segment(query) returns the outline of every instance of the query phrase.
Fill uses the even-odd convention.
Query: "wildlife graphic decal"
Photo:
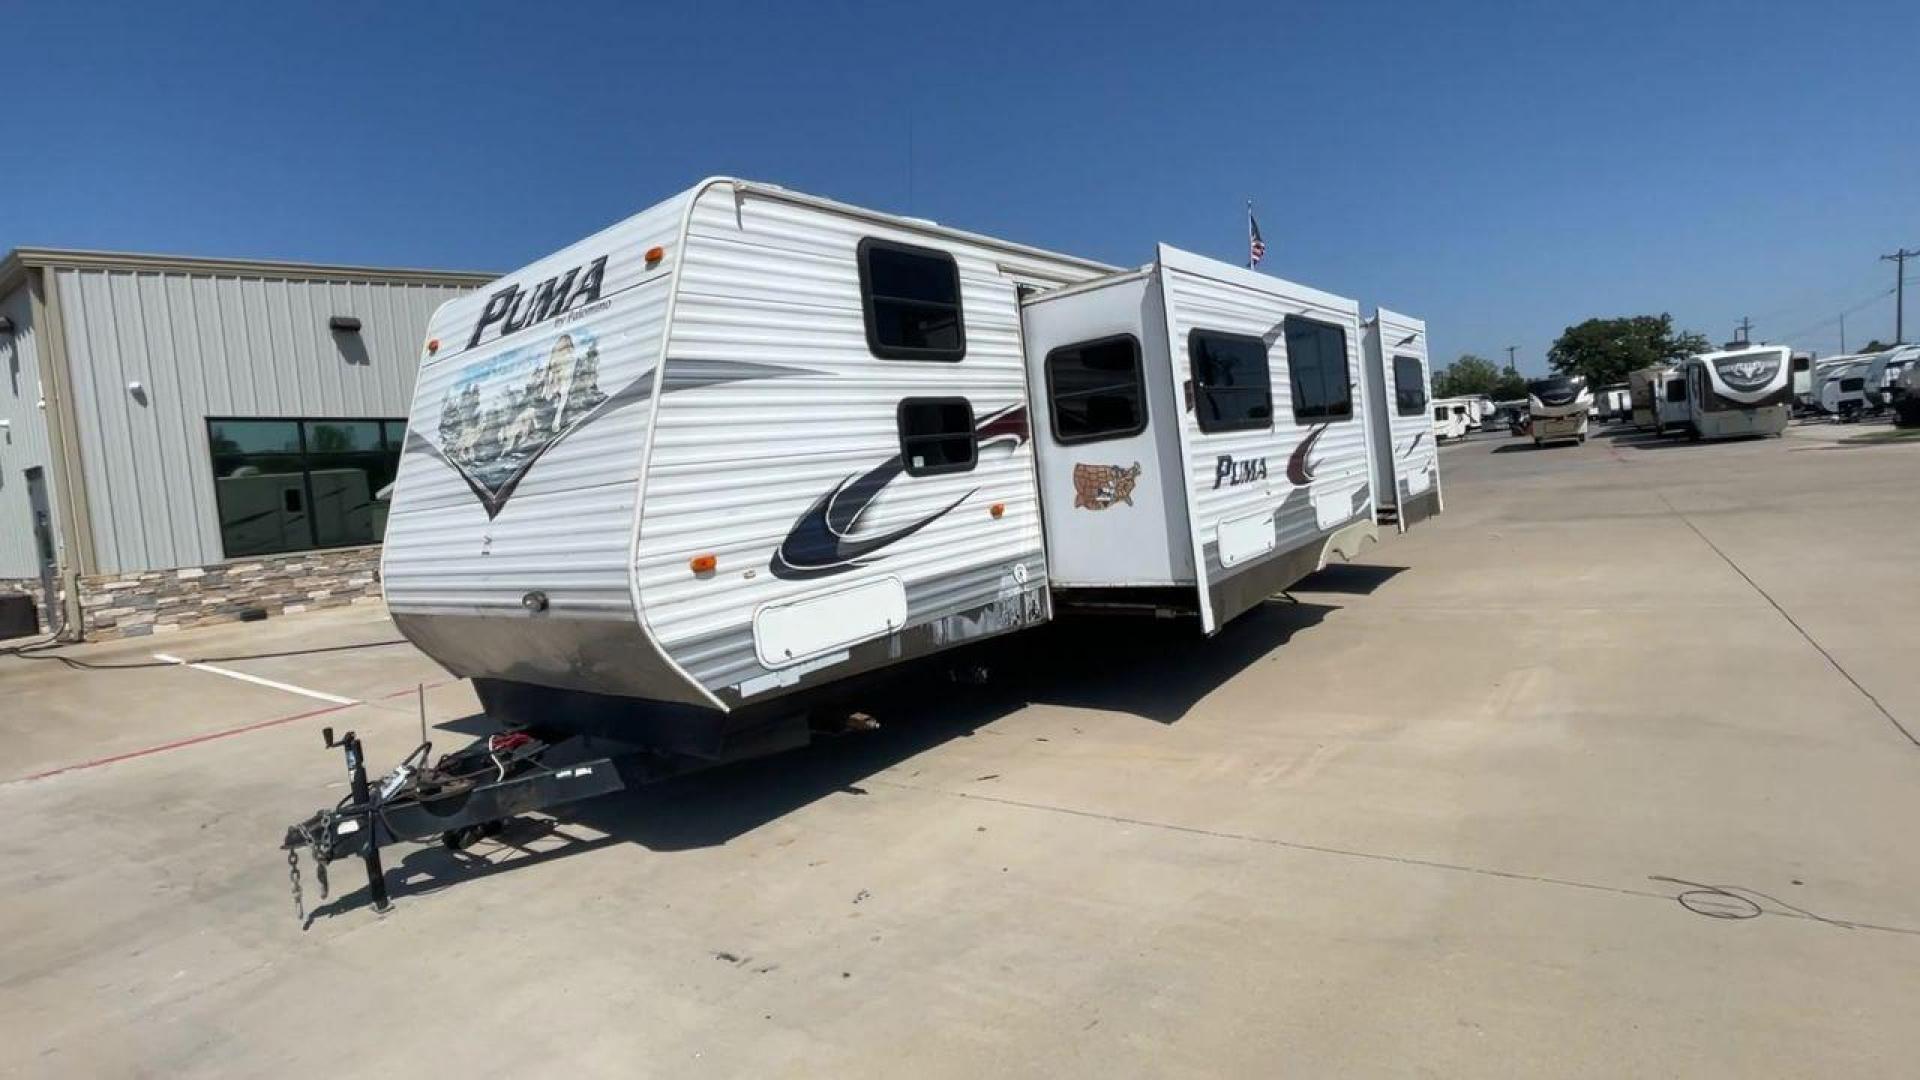
[[[1141,472],[1141,465],[1137,461],[1129,467],[1084,464],[1076,463],[1073,472],[1075,495],[1073,507],[1101,511],[1118,502],[1133,506],[1131,496]]]
[[[1312,429],[1294,450],[1289,458],[1286,469],[1286,474],[1289,482],[1296,486],[1307,486],[1312,483],[1317,462],[1310,460],[1309,456],[1315,444],[1330,425],[1322,424]]]
[[[971,489],[944,507],[905,525],[883,533],[863,534],[857,530],[862,517],[887,486],[906,472],[902,457],[897,454],[864,473],[846,477],[816,500],[795,522],[770,562],[770,572],[782,579],[801,579],[831,575],[871,563],[888,546],[915,534],[957,507],[979,489]],[[978,447],[1009,443],[1015,451],[1031,437],[1025,407],[1017,404],[976,422],[975,435]]]
[[[410,427],[405,450],[439,458],[460,475],[492,520],[498,516],[534,464],[552,447],[589,422],[617,408],[651,399],[656,375],[651,366],[610,395],[599,386],[600,351],[596,334],[573,328],[540,343],[509,350],[483,360],[460,372],[442,399],[435,440]],[[701,360],[668,362],[665,392],[751,379],[803,374],[803,370],[752,363]]]
[[[584,330],[570,330],[537,344],[504,351],[462,371],[442,399],[435,441],[410,431],[409,449],[425,449],[448,463],[461,475],[492,518],[496,517],[532,464],[556,442],[607,407],[650,395],[651,372],[611,396],[599,386],[599,350],[596,336]]]

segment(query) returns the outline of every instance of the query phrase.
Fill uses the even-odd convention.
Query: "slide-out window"
[[[1675,378],[1666,384],[1666,400],[1670,403],[1677,403],[1686,401],[1686,384],[1683,380]]]
[[[901,401],[897,413],[902,459],[907,474],[917,476],[968,471],[976,464],[977,440],[970,403],[965,398],[909,398]]]
[[[1211,433],[1267,428],[1271,426],[1271,388],[1267,344],[1259,337],[1196,329],[1189,336],[1189,356],[1193,374],[1196,417],[1201,431]]]
[[[966,355],[958,267],[951,253],[866,237],[858,246],[859,275],[866,333],[871,353],[880,358],[933,361],[959,361]]]
[[[1146,416],[1140,343],[1134,336],[1125,334],[1056,348],[1047,354],[1045,367],[1054,435],[1059,444],[1072,444],[1131,436],[1145,430]]]
[[[1427,401],[1424,374],[1420,361],[1416,357],[1394,356],[1393,365],[1397,411],[1400,416],[1418,416],[1424,411]]]
[[[1350,419],[1352,415],[1346,336],[1343,328],[1290,315],[1284,320],[1287,360],[1293,391],[1293,414],[1297,424]]]
[[[1443,422],[1449,420],[1449,411],[1448,406],[1437,406],[1434,410],[1434,420]]]

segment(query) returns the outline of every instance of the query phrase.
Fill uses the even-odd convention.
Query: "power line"
[[[1913,257],[1920,257],[1920,251],[1910,251],[1902,246],[1896,253],[1880,256],[1881,260],[1894,262],[1896,266],[1896,323],[1895,346],[1904,344],[1904,286],[1906,279],[1904,275],[1904,264],[1907,259]]]

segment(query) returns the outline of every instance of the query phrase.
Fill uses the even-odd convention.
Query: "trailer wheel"
[[[1698,426],[1694,424],[1690,424],[1687,428],[1687,437],[1690,442],[1700,442],[1702,438],[1702,434]]]
[[[1587,440],[1587,435],[1583,433],[1577,436],[1577,444],[1583,445]]]
[[[1537,449],[1543,446],[1543,439],[1537,435],[1533,440],[1534,445]]]

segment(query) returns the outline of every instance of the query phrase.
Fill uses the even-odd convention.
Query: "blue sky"
[[[8,109],[0,175],[0,249],[27,244],[453,268],[510,269],[713,173],[741,175],[1122,264],[1143,263],[1159,240],[1234,261],[1245,257],[1244,199],[1256,200],[1273,273],[1427,318],[1437,359],[1519,345],[1522,370],[1536,371],[1561,328],[1589,316],[1664,311],[1721,341],[1745,314],[1757,337],[1837,351],[1836,314],[1848,308],[1848,344],[1891,335],[1893,268],[1877,255],[1920,243],[1920,3],[1656,4],[994,5],[666,5],[6,5]]]

